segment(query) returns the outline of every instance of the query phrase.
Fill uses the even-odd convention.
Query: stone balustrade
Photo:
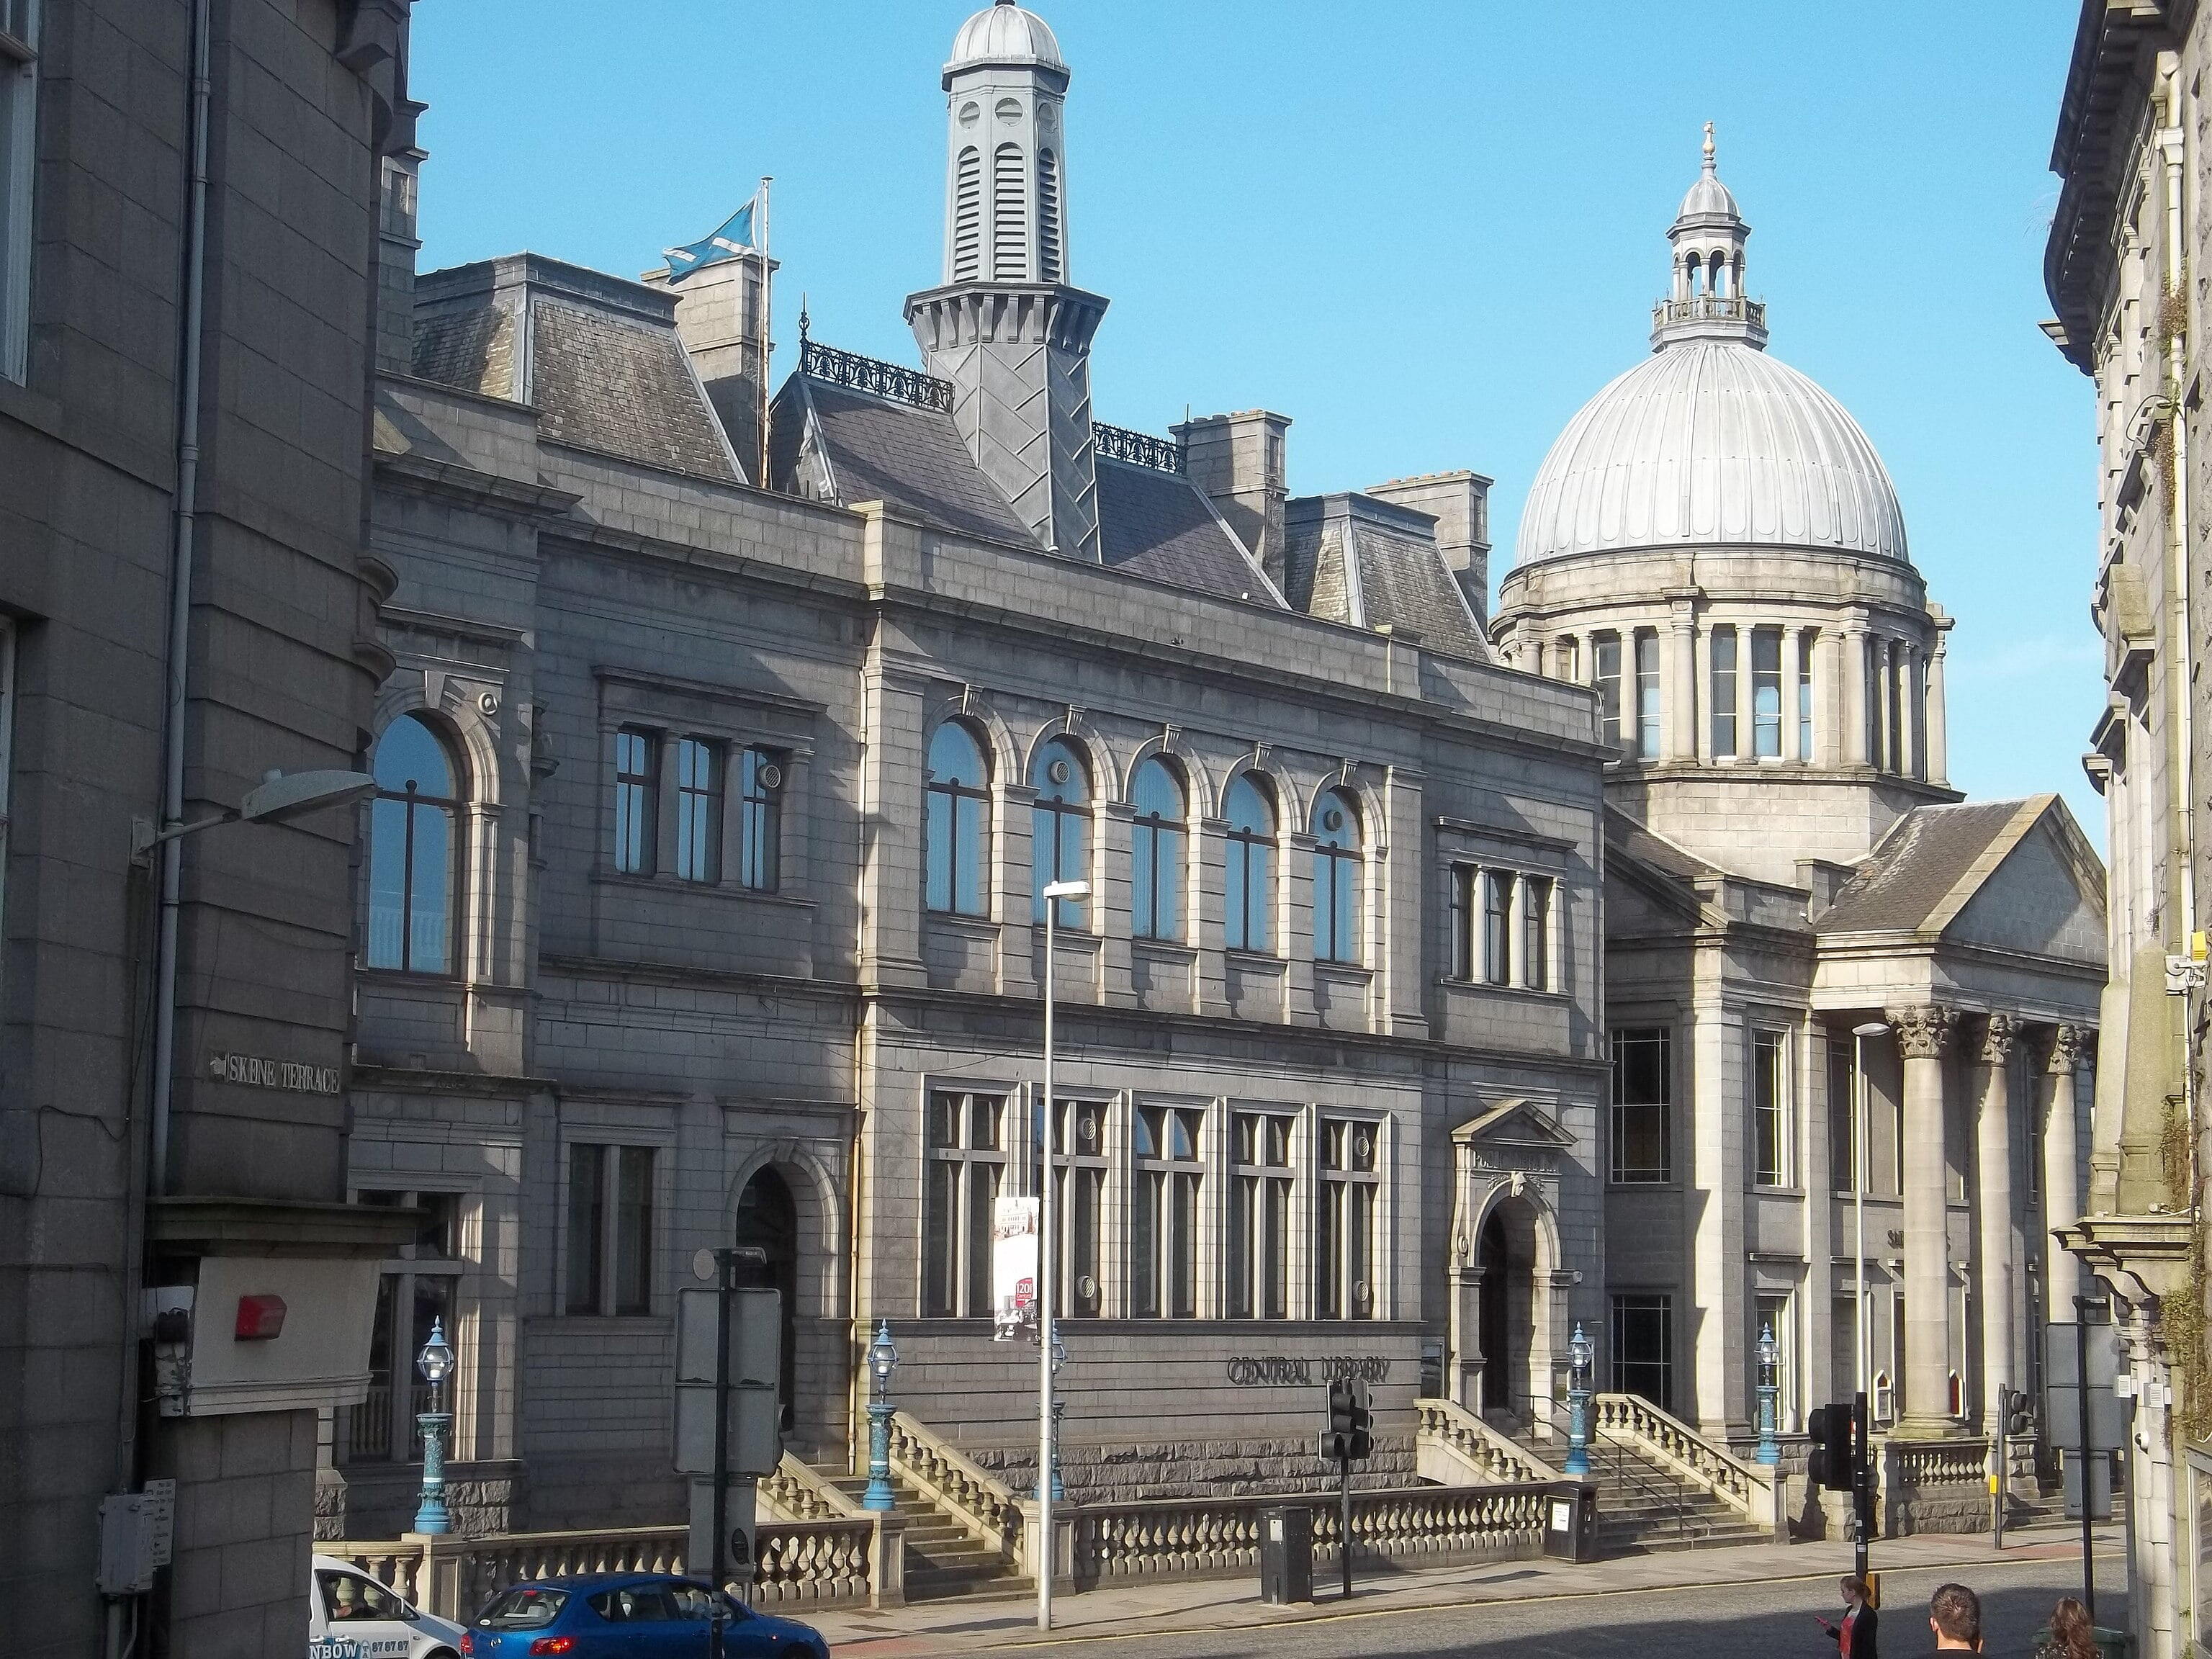
[[[1153,1501],[1084,1506],[1072,1512],[1072,1571],[1078,1589],[1153,1577],[1235,1577],[1257,1571],[1262,1510],[1301,1503],[1311,1512],[1317,1565],[1340,1545],[1340,1511],[1334,1499],[1246,1496],[1222,1498]],[[1533,1482],[1521,1485],[1391,1488],[1353,1493],[1352,1528],[1355,1563],[1369,1567],[1407,1567],[1532,1557],[1541,1553],[1544,1502],[1553,1486]]]
[[[1558,1474],[1473,1413],[1450,1401],[1439,1398],[1417,1399],[1417,1462],[1419,1475],[1443,1485],[1539,1482],[1556,1479]]]
[[[890,1463],[895,1474],[929,1498],[940,1511],[967,1530],[975,1540],[1011,1564],[1023,1565],[1027,1551],[1024,1521],[1020,1504],[1010,1490],[920,1422],[902,1412],[893,1415],[888,1437]]]
[[[756,1498],[759,1513],[765,1518],[780,1522],[800,1522],[866,1516],[866,1512],[813,1468],[786,1451],[775,1473],[756,1481]]]
[[[1989,1524],[1989,1439],[1979,1436],[1910,1441],[1892,1436],[1879,1445],[1879,1509],[1885,1537],[1930,1533],[1955,1534],[1978,1532]]]
[[[1626,1443],[1687,1482],[1702,1489],[1755,1523],[1783,1535],[1783,1519],[1774,1470],[1744,1462],[1642,1397],[1623,1394],[1599,1394],[1591,1401],[1591,1437]]]

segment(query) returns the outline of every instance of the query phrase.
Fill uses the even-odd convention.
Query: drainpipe
[[[181,823],[184,806],[185,716],[191,568],[195,549],[205,288],[204,274],[211,94],[210,62],[211,0],[193,0],[188,143],[189,163],[179,343],[178,414],[164,734],[162,828],[172,829]],[[141,1386],[138,1333],[147,1199],[167,1193],[169,1182],[167,1145],[171,1115],[180,896],[181,842],[173,839],[161,846],[158,880],[159,911],[150,1110],[140,1190],[133,1191],[126,1218],[118,1470],[119,1490],[137,1486],[140,1456],[137,1421]],[[126,1599],[115,1598],[106,1607],[105,1648],[107,1659],[118,1659],[135,1638]]]

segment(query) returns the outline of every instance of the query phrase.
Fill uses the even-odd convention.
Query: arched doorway
[[[1483,1358],[1481,1402],[1486,1412],[1512,1411],[1509,1280],[1512,1273],[1511,1249],[1502,1214],[1495,1209],[1483,1225],[1480,1239],[1478,1261],[1480,1270],[1478,1338]]]
[[[1540,1320],[1547,1315],[1546,1299],[1538,1285],[1541,1255],[1539,1212],[1524,1198],[1507,1197],[1499,1201],[1485,1218],[1478,1236],[1477,1264],[1480,1270],[1477,1333],[1482,1355],[1481,1395],[1483,1412],[1511,1417],[1516,1424],[1533,1420],[1534,1402],[1547,1389],[1549,1343],[1539,1341]]]
[[[739,1248],[757,1248],[766,1253],[765,1263],[747,1261],[738,1264],[738,1283],[747,1287],[775,1289],[781,1295],[780,1371],[778,1382],[781,1421],[787,1436],[793,1430],[796,1366],[796,1314],[799,1243],[797,1210],[789,1187],[775,1170],[763,1167],[750,1178],[737,1201],[733,1243]]]

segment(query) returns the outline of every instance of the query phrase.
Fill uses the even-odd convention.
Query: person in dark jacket
[[[1820,1620],[1826,1632],[1838,1644],[1840,1659],[1878,1659],[1877,1635],[1879,1621],[1877,1611],[1869,1604],[1868,1587],[1857,1576],[1845,1576],[1840,1582],[1845,1612],[1840,1625]]]

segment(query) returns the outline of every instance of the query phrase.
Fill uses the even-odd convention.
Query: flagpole
[[[761,256],[763,260],[763,301],[759,404],[759,485],[763,489],[769,488],[769,411],[772,341],[772,260],[770,253],[769,221],[771,176],[763,176],[759,190]]]

